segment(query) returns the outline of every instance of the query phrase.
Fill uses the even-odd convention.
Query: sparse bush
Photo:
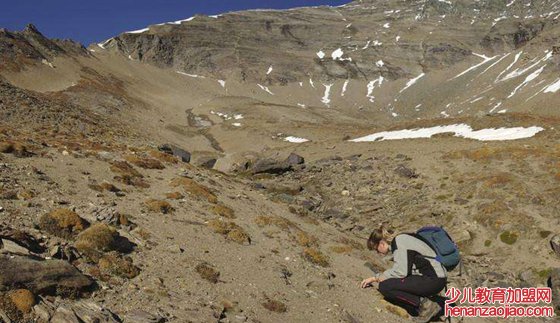
[[[306,247],[311,247],[317,245],[317,238],[303,231],[298,231],[295,238],[297,243],[301,246]]]
[[[47,214],[46,214],[41,217],[39,225],[41,229],[49,233],[62,238],[72,238],[87,227],[89,225],[87,221],[78,216],[75,212],[65,208],[59,208],[61,209],[56,209]]]
[[[199,263],[195,268],[196,272],[204,279],[212,283],[216,284],[219,280],[220,272],[214,269],[210,264],[206,263]]]
[[[108,275],[131,279],[137,276],[140,272],[139,268],[134,265],[132,260],[128,257],[121,257],[117,252],[112,252],[105,255],[99,259],[98,264],[101,274],[106,274]]]
[[[339,254],[343,254],[350,253],[353,249],[351,246],[347,245],[340,245],[336,246],[331,246],[330,249],[334,252]]]
[[[212,211],[217,215],[230,219],[234,219],[235,217],[234,211],[230,208],[222,204],[217,204],[212,207]]]
[[[505,231],[500,234],[500,240],[504,243],[509,245],[513,245],[517,241],[518,237],[518,234],[514,232],[509,231]]]
[[[104,223],[98,223],[91,226],[91,227],[79,234],[74,245],[76,249],[90,260],[94,262],[98,262],[105,252],[114,251],[128,252],[132,250],[132,244],[127,240],[119,235],[116,229]]]
[[[162,162],[170,163],[174,164],[178,163],[178,159],[174,156],[163,152],[154,150],[150,150],[148,154],[152,157]]]
[[[189,178],[183,177],[179,177],[181,178],[176,178],[171,181],[170,185],[173,187],[181,187],[188,193],[196,198],[208,200],[207,201],[214,204],[218,202],[217,196],[213,193],[206,187]]]
[[[13,290],[7,293],[7,295],[10,300],[21,313],[26,314],[31,313],[33,307],[36,303],[35,295],[30,291],[26,289],[19,289],[17,290]]]
[[[208,222],[208,226],[215,232],[219,234],[223,235],[228,239],[232,241],[236,242],[240,244],[246,244],[244,243],[250,244],[251,242],[250,236],[239,226],[233,222],[226,222],[219,219],[214,219]]]
[[[144,203],[150,212],[166,214],[171,214],[174,210],[174,209],[168,202],[160,200],[153,199],[149,199]]]
[[[322,253],[318,250],[314,248],[305,248],[303,252],[303,255],[305,259],[312,263],[323,267],[327,267],[329,266],[329,262],[327,257]]]
[[[266,309],[273,312],[280,313],[285,313],[287,310],[287,306],[283,303],[279,301],[275,300],[272,300],[267,298],[265,302],[262,303],[262,306]]]
[[[169,192],[171,193],[166,193],[166,198],[171,199],[179,200],[184,198],[184,195],[179,192]]]
[[[135,155],[129,155],[125,157],[125,160],[132,164],[145,169],[164,169],[165,167],[159,160],[150,158],[142,157]]]

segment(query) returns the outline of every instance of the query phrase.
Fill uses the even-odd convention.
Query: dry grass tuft
[[[179,192],[169,192],[171,193],[166,193],[166,198],[170,199],[179,200],[184,198],[185,196]]]
[[[151,157],[156,159],[162,162],[173,164],[177,164],[178,163],[178,159],[174,156],[160,151],[154,150],[150,150],[148,153]]]
[[[116,180],[126,185],[143,188],[147,188],[150,187],[148,183],[143,180],[144,176],[140,173],[131,165],[125,161],[116,161],[111,163],[110,170],[115,173],[120,175],[115,177],[115,181]]]
[[[138,155],[126,155],[125,160],[132,164],[141,168],[148,169],[164,169],[165,167],[159,160],[151,158],[136,156]]]
[[[213,206],[212,205],[212,210],[216,215],[224,217],[229,219],[233,219],[236,218],[235,215],[234,211],[230,208],[222,204],[217,204]]]
[[[317,238],[314,236],[307,233],[303,231],[298,231],[296,234],[295,240],[300,246],[307,247],[317,246],[318,242]]]
[[[283,303],[279,301],[276,300],[266,299],[266,301],[262,303],[262,306],[266,309],[273,312],[280,313],[285,313],[287,310],[287,306]]]
[[[171,214],[174,210],[174,209],[168,202],[160,200],[152,199],[150,199],[144,202],[144,203],[150,212],[166,214]]]
[[[35,295],[30,291],[26,289],[19,289],[17,290],[13,290],[7,293],[7,296],[17,309],[19,311],[24,314],[28,314],[31,313],[33,307],[36,303]]]
[[[199,263],[195,268],[196,272],[204,279],[212,283],[216,284],[219,280],[220,272],[213,268],[210,264],[206,263]]]
[[[332,246],[330,247],[331,251],[332,251],[339,254],[346,254],[352,252],[353,249],[352,246],[346,245],[338,245],[336,246]]]
[[[284,230],[288,230],[292,228],[298,228],[296,224],[289,220],[283,217],[279,216],[258,216],[254,221],[258,226],[262,227],[272,225],[274,225]]]
[[[204,199],[211,203],[217,204],[218,200],[215,194],[211,192],[208,188],[198,183],[192,179],[184,177],[180,177],[172,180],[170,184],[173,187],[181,187],[189,194],[195,197],[195,198]]]
[[[99,259],[98,264],[101,274],[103,274],[125,278],[131,279],[137,276],[140,272],[139,268],[134,265],[132,260],[128,257],[121,257],[117,252],[112,252],[105,255]]]
[[[251,242],[250,236],[239,226],[233,222],[226,222],[219,219],[213,219],[208,222],[208,226],[216,233],[223,235],[229,240],[233,241],[240,244],[250,244]]]
[[[87,221],[78,216],[75,212],[65,208],[59,208],[61,209],[56,209],[47,214],[43,215],[40,220],[39,227],[46,232],[65,239],[73,237],[83,230],[89,225]]]
[[[314,248],[305,248],[303,252],[303,255],[305,259],[312,263],[323,267],[327,267],[330,265],[329,262],[328,258],[322,253],[318,250]]]
[[[74,245],[76,249],[90,260],[97,263],[104,253],[122,248],[119,234],[116,229],[104,223],[97,223],[92,226],[78,235],[77,239]]]

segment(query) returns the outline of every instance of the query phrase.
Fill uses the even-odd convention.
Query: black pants
[[[387,300],[394,304],[402,307],[407,310],[408,313],[414,316],[417,315],[421,297],[427,297],[436,295],[444,289],[446,285],[447,279],[445,278],[430,277],[424,276],[409,276],[404,278],[393,278],[382,281],[379,285],[379,291]]]

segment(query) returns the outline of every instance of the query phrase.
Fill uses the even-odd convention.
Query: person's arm
[[[378,281],[382,281],[386,279],[395,278],[403,278],[407,276],[408,272],[408,262],[407,249],[402,246],[397,245],[398,247],[393,254],[393,259],[394,263],[392,267],[384,272],[380,275]]]

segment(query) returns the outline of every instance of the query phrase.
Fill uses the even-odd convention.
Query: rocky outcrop
[[[45,260],[27,257],[19,256],[0,255],[0,290],[9,290],[17,288],[25,288],[36,294],[65,295],[76,295],[86,291],[94,285],[93,281],[81,273],[74,267],[65,261],[57,260]]]

